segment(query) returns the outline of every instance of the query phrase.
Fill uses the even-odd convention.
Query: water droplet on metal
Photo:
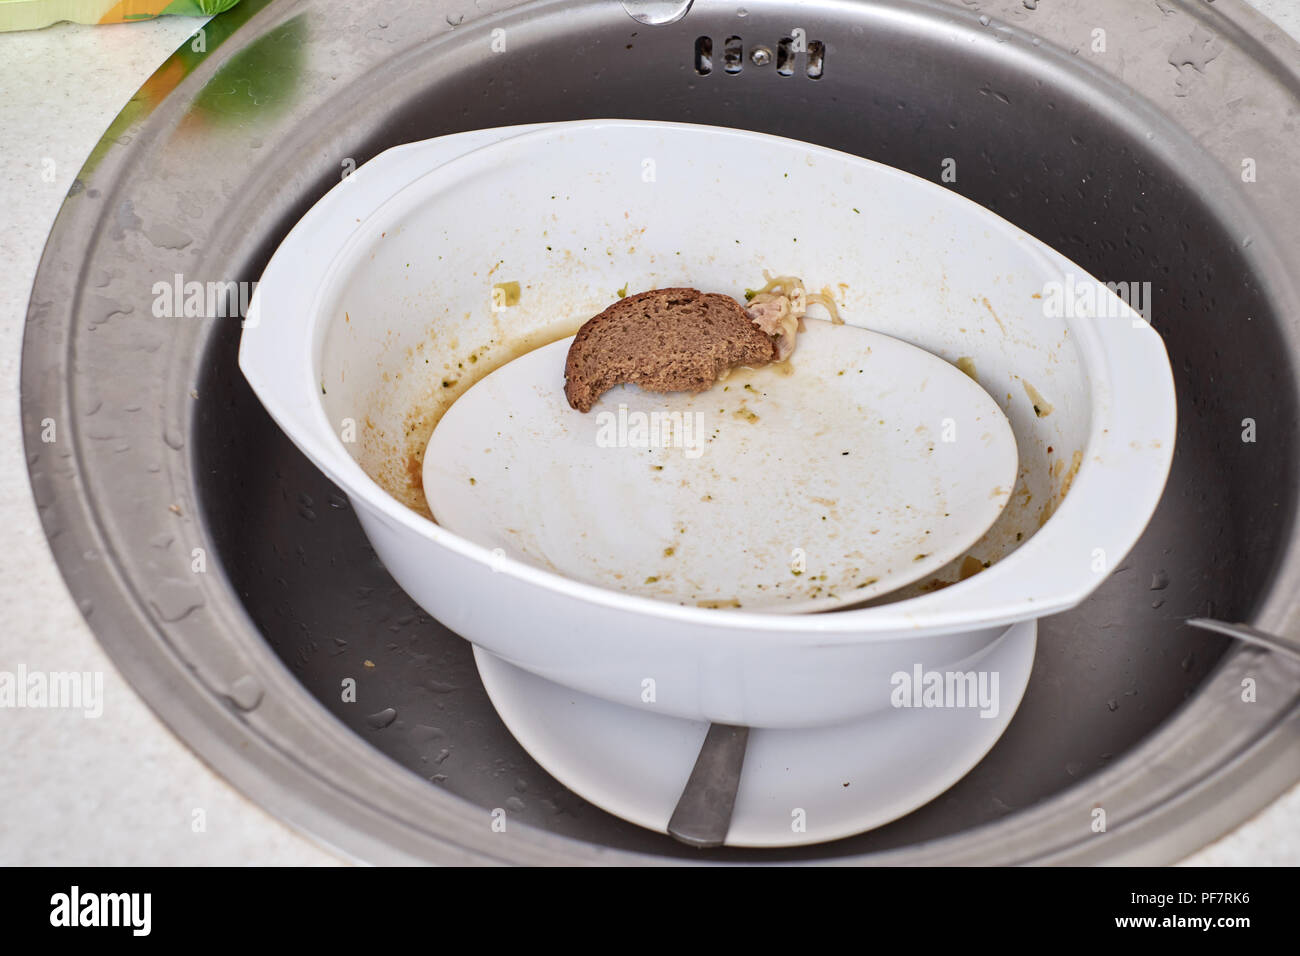
[[[1193,78],[1195,73],[1205,74],[1208,63],[1220,55],[1224,49],[1214,34],[1197,24],[1192,30],[1189,36],[1178,43],[1169,53],[1167,62],[1179,72],[1175,80],[1174,95],[1180,97],[1187,97],[1193,89]]]
[[[204,594],[192,584],[171,579],[163,579],[150,602],[153,609],[159,618],[165,622],[172,623],[182,620],[198,609],[204,606]]]
[[[446,736],[445,731],[438,727],[426,724],[417,724],[410,730],[410,735],[412,742],[418,745],[423,745],[431,743]]]
[[[245,675],[232,682],[225,696],[239,709],[247,712],[256,709],[263,697],[264,691],[259,681],[251,675]]]
[[[146,237],[157,247],[170,250],[180,250],[185,248],[193,242],[192,238],[177,228],[167,223],[156,223],[143,231]]]

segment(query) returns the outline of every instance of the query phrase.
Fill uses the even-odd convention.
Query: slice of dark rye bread
[[[723,371],[740,365],[757,366],[771,362],[775,356],[774,340],[755,325],[741,305],[729,296],[685,288],[666,288],[634,294],[616,302],[582,325],[569,349],[565,369],[565,394],[572,408],[587,412],[604,392],[618,384],[631,383],[653,392],[704,391],[712,386]]]

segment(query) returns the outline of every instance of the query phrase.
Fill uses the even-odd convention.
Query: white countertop
[[[19,372],[22,337],[29,293],[45,240],[73,178],[109,123],[140,85],[203,21],[169,17],[153,21],[94,27],[64,24],[39,31],[0,35],[0,264],[0,476],[0,514],[5,528],[0,567],[0,670],[104,672],[103,715],[89,720],[78,711],[0,708],[0,864],[327,865],[343,861],[266,814],[217,776],[161,723],[116,672],[70,597],[47,546],[29,486],[19,422]],[[1300,865],[1300,789],[1299,785],[1252,820],[1185,862],[1195,865]],[[1252,0],[1253,5],[1300,38],[1300,5],[1291,0]],[[190,824],[199,808],[205,812],[206,831],[195,833]]]

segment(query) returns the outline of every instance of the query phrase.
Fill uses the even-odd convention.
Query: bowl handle
[[[1106,289],[1122,308],[1111,305],[1111,316],[1086,318],[1072,325],[1088,363],[1093,400],[1092,426],[1081,465],[1066,495],[1045,525],[1015,552],[1016,561],[997,563],[967,580],[922,597],[868,610],[877,619],[886,607],[916,624],[971,627],[993,622],[1035,618],[1074,607],[1092,593],[1121,562],[1136,543],[1159,503],[1172,462],[1177,423],[1176,393],[1166,350],[1153,326]]]

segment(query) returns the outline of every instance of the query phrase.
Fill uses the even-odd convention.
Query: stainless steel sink
[[[1103,0],[1083,10],[1012,2],[696,2],[681,20],[655,26],[633,20],[620,2],[245,2],[208,25],[205,54],[184,46],[127,106],[74,184],[48,244],[33,292],[23,358],[23,412],[32,481],[52,549],[88,621],[120,669],[176,733],[253,800],[344,853],[367,861],[522,862],[837,861],[907,863],[1173,861],[1233,827],[1300,778],[1300,665],[1186,627],[1189,616],[1247,620],[1275,633],[1300,634],[1300,549],[1296,548],[1300,318],[1300,174],[1292,156],[1300,98],[1300,49],[1241,2]],[[477,678],[468,645],[413,606],[374,557],[344,499],[292,446],[263,412],[235,369],[239,319],[155,316],[156,282],[253,282],[287,229],[346,170],[394,144],[477,127],[599,116],[678,120],[759,129],[847,150],[938,181],[946,160],[956,161],[955,189],[1037,236],[1104,280],[1152,282],[1154,323],[1166,339],[1179,388],[1179,447],[1165,499],[1137,548],[1083,607],[1044,621],[1029,691],[1007,734],[972,774],[923,809],[869,834],[793,851],[694,851],[614,818],[563,789],[522,751],[496,717]],[[70,441],[41,443],[43,419],[54,418]],[[492,832],[491,810],[508,808],[508,832]],[[355,678],[358,702],[344,703],[339,686]],[[1095,807],[1106,810],[1106,831],[1094,833]]]

